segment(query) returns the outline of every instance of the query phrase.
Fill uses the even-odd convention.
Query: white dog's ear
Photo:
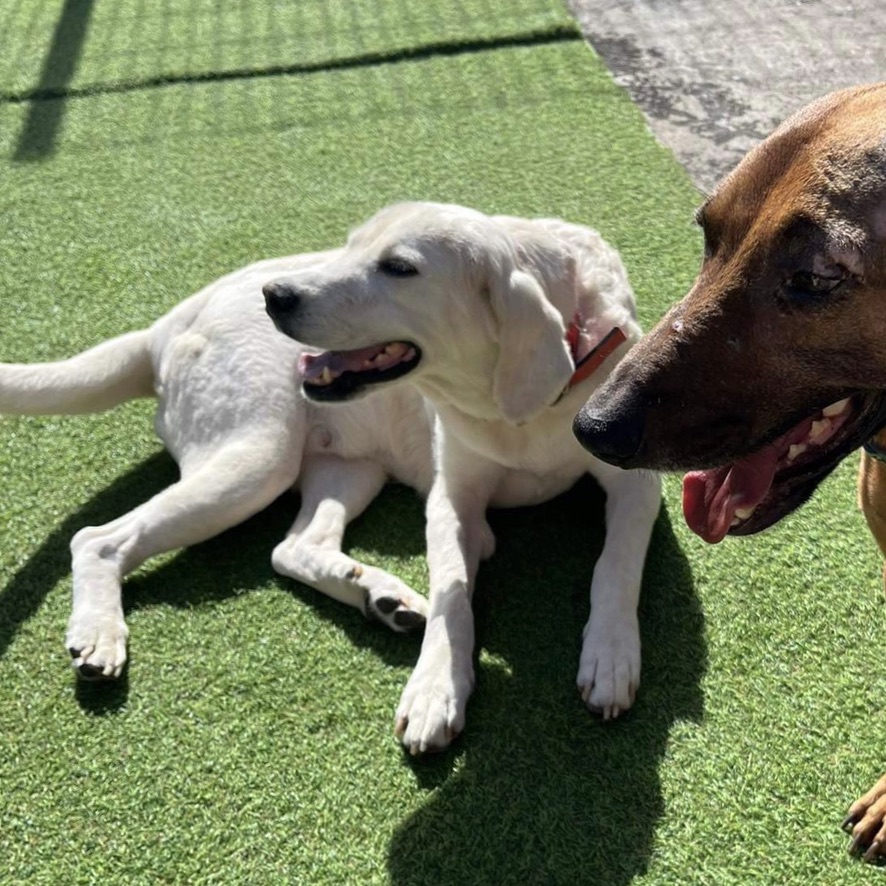
[[[494,371],[493,396],[504,418],[512,424],[520,424],[529,420],[554,402],[566,386],[574,368],[565,337],[565,328],[560,314],[547,299],[541,286],[530,274],[512,267],[492,281],[490,288],[492,306],[499,328],[499,357]]]

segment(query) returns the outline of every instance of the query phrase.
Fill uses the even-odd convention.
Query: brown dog
[[[684,481],[683,511],[691,528],[711,543],[729,534],[752,534],[772,524],[803,503],[839,461],[865,443],[886,459],[886,394],[886,83],[834,93],[793,116],[741,162],[697,212],[705,237],[705,258],[693,289],[626,358],[576,417],[575,431],[583,445],[597,456],[623,467],[691,471]],[[870,860],[886,856],[886,776],[850,809],[845,825],[853,831],[852,849]],[[886,463],[867,453],[861,458],[860,499],[870,526],[886,554]]]

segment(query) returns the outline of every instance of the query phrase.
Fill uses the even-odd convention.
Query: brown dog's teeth
[[[836,402],[826,407],[822,410],[822,414],[827,417],[833,417],[844,412],[849,404],[849,398],[844,399]]]
[[[787,459],[789,462],[793,461],[805,452],[809,447],[805,444],[793,444],[789,447]]]
[[[821,438],[830,434],[832,426],[831,422],[827,419],[823,419],[819,421],[813,421],[811,427],[809,435],[809,440],[812,442],[818,442]]]

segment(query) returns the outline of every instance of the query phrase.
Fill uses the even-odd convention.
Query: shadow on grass
[[[314,608],[319,616],[337,622],[357,645],[371,648],[388,664],[407,665],[416,659],[419,645],[369,622],[358,612],[346,608],[313,589],[276,575],[271,568],[270,551],[284,536],[296,514],[299,499],[288,492],[255,517],[199,545],[189,548],[156,568],[149,561],[144,571],[123,582],[124,613],[159,605],[190,607],[220,601],[275,581]],[[119,478],[63,521],[47,538],[0,593],[0,658],[5,653],[22,625],[35,615],[49,590],[70,574],[70,539],[83,526],[104,524],[137,506],[177,480],[179,470],[170,456],[162,450]],[[367,514],[352,523],[345,542],[355,542],[384,556],[395,554],[405,556],[423,555],[424,545],[422,506],[415,494],[403,487],[388,487]],[[128,680],[126,672],[119,681],[80,682],[74,679],[76,699],[83,709],[98,716],[122,710],[128,699]],[[58,625],[58,650],[62,651],[65,624]],[[384,513],[384,522],[372,517]]]
[[[411,764],[420,787],[437,790],[426,805],[398,828],[390,847],[387,867],[396,886],[466,882],[477,884],[627,884],[647,869],[663,804],[658,772],[674,722],[702,719],[703,701],[700,686],[707,660],[702,617],[689,569],[665,510],[659,516],[647,562],[640,616],[643,645],[643,681],[635,708],[621,720],[604,724],[585,711],[575,687],[581,630],[587,617],[591,568],[601,546],[603,495],[592,481],[583,481],[568,494],[540,508],[494,513],[492,521],[498,540],[497,554],[480,572],[475,600],[479,660],[477,689],[468,709],[468,727],[453,749],[439,757]]]
[[[158,492],[177,478],[177,470],[174,463],[165,452],[158,452],[136,468],[117,479],[59,525],[45,540],[13,578],[0,592],[0,658],[5,653],[21,626],[35,614],[47,594],[61,579],[70,574],[70,540],[77,531],[87,525],[98,525],[113,519]],[[59,649],[61,649],[64,628],[63,624],[59,630]]]
[[[274,572],[271,563],[271,551],[284,537],[295,518],[299,503],[297,494],[286,493],[259,514],[207,541],[187,549],[159,567],[151,568],[124,583],[124,609],[126,613],[158,605],[189,607],[215,602],[273,583],[310,607],[316,616],[332,622],[345,633],[355,646],[371,649],[380,659],[393,666],[404,666],[413,662],[418,656],[418,638],[405,637],[368,620],[358,611],[333,600],[317,590]],[[344,550],[356,545],[382,557],[398,556],[413,557],[424,555],[423,506],[417,495],[406,487],[392,485],[385,488],[365,513],[350,524],[345,537]]]
[[[706,665],[703,623],[687,563],[672,532],[666,511],[659,517],[648,559],[640,614],[644,656],[643,683],[635,709],[621,721],[604,725],[590,716],[580,702],[574,684],[592,566],[602,544],[602,492],[589,480],[558,499],[538,508],[496,512],[490,517],[499,542],[495,557],[481,569],[475,603],[479,647],[478,680],[465,734],[446,755],[410,764],[420,789],[433,792],[426,805],[397,828],[387,860],[393,883],[408,886],[424,883],[627,883],[646,869],[663,805],[658,773],[674,721],[701,719],[703,708],[700,684]],[[355,645],[369,648],[390,665],[410,667],[418,656],[418,641],[380,629],[356,612],[272,573],[269,553],[293,520],[298,500],[288,494],[247,522],[137,575],[123,586],[126,612],[158,605],[188,607],[217,602],[275,581],[344,630]],[[69,539],[82,526],[107,522],[175,481],[178,469],[162,451],[111,484],[55,529],[0,595],[0,655],[43,601],[45,593],[69,573]],[[422,506],[410,489],[391,487],[349,531],[349,542],[384,555],[420,556],[424,545]],[[127,704],[129,684],[126,674],[120,682],[104,684],[75,684],[74,695],[84,711],[97,716],[113,715]]]
[[[63,93],[77,71],[95,0],[65,0],[41,72],[36,93]],[[36,97],[31,100],[27,116],[17,144],[13,159],[17,162],[41,160],[54,152],[66,109],[66,101],[62,95],[52,99]]]

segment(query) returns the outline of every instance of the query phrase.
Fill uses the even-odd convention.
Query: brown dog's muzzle
[[[646,405],[642,397],[631,389],[616,390],[610,393],[617,395],[596,397],[579,411],[573,423],[573,431],[582,446],[601,460],[620,467],[631,467],[640,458],[646,422]]]

